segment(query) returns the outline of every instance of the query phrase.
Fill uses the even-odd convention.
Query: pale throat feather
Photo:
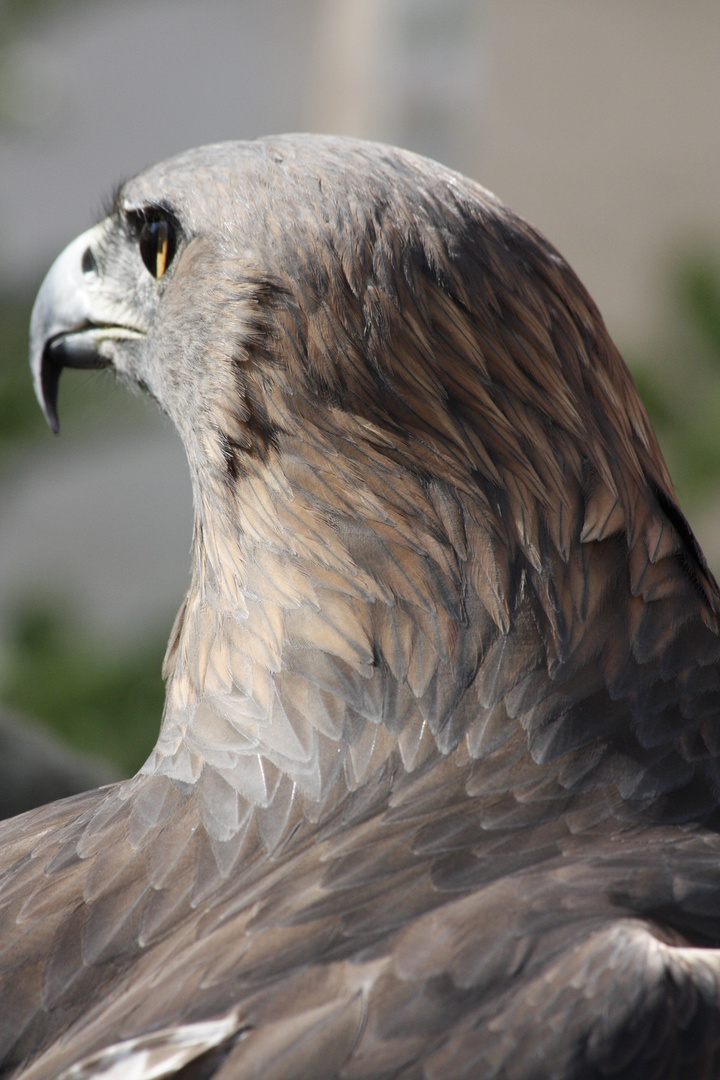
[[[309,804],[321,804],[342,775],[344,790],[359,785],[369,771],[381,765],[398,743],[382,726],[382,689],[374,662],[373,605],[385,592],[373,577],[359,567],[334,531],[304,493],[291,485],[277,460],[272,467],[258,466],[230,485],[225,478],[196,485],[196,512],[192,583],[172,633],[166,659],[167,695],[161,733],[155,750],[142,771],[193,784],[211,772],[250,805],[267,808],[284,776]]]

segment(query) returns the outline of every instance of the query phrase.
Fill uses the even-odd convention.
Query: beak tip
[[[52,351],[46,347],[43,352],[39,367],[39,375],[36,385],[36,392],[44,416],[52,432],[57,435],[59,431],[59,420],[57,406],[59,379],[62,368],[60,364],[54,361]]]

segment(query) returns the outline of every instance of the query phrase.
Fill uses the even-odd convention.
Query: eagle
[[[20,815],[0,824],[0,1075],[25,1080],[480,1080],[705,1079],[720,1075],[720,593],[682,513],[644,408],[593,302],[568,265],[543,237],[475,182],[410,152],[343,138],[297,135],[204,146],[151,168],[121,186],[105,219],[70,244],[49,270],[33,310],[29,348],[36,391],[51,427],[57,430],[58,381],[63,368],[105,368],[151,395],[174,423],[186,448],[195,505],[191,579],[165,657],[166,702],[157,744],[137,776]]]

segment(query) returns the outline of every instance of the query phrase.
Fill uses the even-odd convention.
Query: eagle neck
[[[144,771],[196,786],[204,796],[212,829],[223,839],[239,827],[247,809],[289,821],[294,813],[316,818],[361,785],[369,774],[394,769],[399,740],[383,725],[384,703],[392,673],[377,666],[374,642],[377,605],[387,605],[388,593],[368,570],[356,561],[342,535],[349,527],[330,523],[328,510],[275,461],[272,467],[259,466],[231,484],[216,475],[196,482],[192,582],[172,635],[166,659],[167,697],[160,737]],[[435,748],[418,714],[418,734],[406,751],[415,758]]]

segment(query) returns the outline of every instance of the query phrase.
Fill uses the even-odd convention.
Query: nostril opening
[[[82,257],[82,271],[84,274],[97,273],[97,264],[91,248],[89,246],[85,251]]]

